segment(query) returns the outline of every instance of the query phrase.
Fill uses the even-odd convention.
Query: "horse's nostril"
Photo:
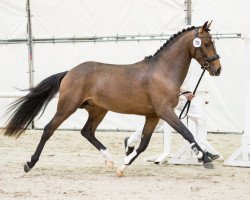
[[[219,75],[221,71],[221,67],[217,70],[216,74],[218,74]]]

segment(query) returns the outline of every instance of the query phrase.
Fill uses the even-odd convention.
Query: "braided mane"
[[[172,36],[158,49],[155,54],[148,56],[145,57],[145,59],[149,59],[158,55],[160,51],[161,52],[165,47],[168,47],[170,42],[180,35],[185,32],[190,31],[196,28],[195,26],[191,26],[193,27],[189,27],[186,29],[182,29],[184,30],[180,31]]]

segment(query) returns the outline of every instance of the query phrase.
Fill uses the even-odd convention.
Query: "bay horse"
[[[145,116],[145,124],[143,130],[143,136],[139,147],[123,159],[123,164],[116,169],[119,177],[123,176],[125,170],[138,156],[142,152],[146,149],[150,140],[152,134],[160,118],[164,120],[187,140],[191,144],[191,148],[203,162],[204,168],[213,168],[212,161],[201,148],[195,140],[192,134],[178,118],[174,111],[174,109],[178,103],[180,88],[188,71],[191,60],[193,58],[214,77],[220,75],[221,67],[218,54],[216,52],[212,37],[209,30],[211,23],[206,22],[202,27],[191,27],[183,30],[174,35],[152,56],[147,57],[141,61],[130,65],[114,65],[95,62],[85,62],[75,67],[68,71],[56,74],[49,77],[40,82],[36,87],[30,89],[29,93],[16,101],[9,107],[8,111],[12,113],[3,132],[4,136],[11,136],[18,137],[25,131],[32,121],[47,105],[57,92],[59,92],[59,98],[56,112],[52,119],[45,127],[39,143],[34,153],[29,161],[24,164],[24,171],[28,172],[35,166],[47,141],[53,134],[56,129],[72,114],[78,109],[82,108],[86,109],[89,115],[86,123],[80,133],[94,146],[102,153],[108,166],[113,167],[114,163],[111,155],[107,149],[95,136],[95,132],[97,127],[101,122],[109,110],[115,112],[127,114],[135,114]]]

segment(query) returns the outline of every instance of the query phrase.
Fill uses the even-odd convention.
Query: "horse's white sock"
[[[130,161],[137,155],[137,153],[135,149],[133,152],[124,158],[124,164],[127,165],[131,162]]]
[[[100,152],[106,160],[111,161],[113,161],[113,157],[112,156],[108,150],[107,148],[106,150],[100,149]]]
[[[129,138],[127,142],[127,145],[130,147],[135,147],[141,140],[142,136],[142,132],[143,131],[139,130],[135,132],[134,132]]]
[[[120,170],[123,172],[126,170],[127,166],[128,165],[123,164],[120,166]]]
[[[194,153],[198,159],[201,159],[203,157],[203,153],[200,151],[195,147],[195,143],[191,143],[191,148]]]

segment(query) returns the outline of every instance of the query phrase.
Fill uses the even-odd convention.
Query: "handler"
[[[196,102],[191,100],[196,96],[191,92],[189,92],[192,86],[191,85],[193,79],[192,77],[193,73],[190,69],[185,80],[183,84],[180,89],[181,94],[179,98],[179,102],[175,110],[182,111],[183,107],[184,107],[187,100],[193,101],[190,105],[189,111],[187,115],[187,117],[195,123],[195,132],[196,134],[194,135],[195,139],[200,146],[212,160],[218,159],[220,156],[218,152],[211,146],[207,140],[207,135],[206,124],[207,120],[204,112],[200,105]],[[137,130],[129,137],[124,138],[125,149],[126,155],[128,155],[132,152],[133,152],[135,146],[141,141],[142,135],[142,128],[141,128]],[[158,124],[155,129],[155,130],[159,130],[165,121],[161,120],[160,120]]]

